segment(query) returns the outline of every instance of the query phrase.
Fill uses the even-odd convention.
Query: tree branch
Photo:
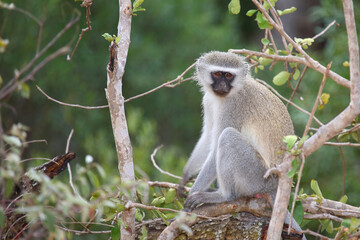
[[[121,37],[118,45],[114,42],[111,43],[110,49],[110,61],[107,68],[107,84],[106,95],[109,105],[110,114],[118,160],[118,167],[122,183],[135,181],[134,167],[132,149],[126,119],[124,105],[124,100],[122,92],[122,80],[125,68],[130,41],[131,24],[132,12],[130,0],[119,0],[119,12],[118,31],[117,36]],[[121,239],[135,239],[135,208],[130,208],[124,210],[121,214]],[[135,185],[133,185],[130,190],[130,194],[135,198]],[[123,196],[125,202],[130,200]]]

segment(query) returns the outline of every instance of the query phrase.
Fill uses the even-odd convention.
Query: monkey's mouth
[[[213,90],[216,95],[221,97],[225,97],[229,92],[230,91],[222,90]]]

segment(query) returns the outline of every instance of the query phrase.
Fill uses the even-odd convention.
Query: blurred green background
[[[8,129],[15,123],[21,122],[31,128],[27,140],[46,139],[47,143],[32,143],[26,150],[23,157],[52,157],[64,152],[68,134],[74,129],[70,150],[76,152],[77,156],[72,165],[85,166],[85,156],[89,154],[105,169],[108,183],[118,175],[116,155],[108,109],[96,110],[87,110],[62,106],[48,100],[35,88],[36,84],[52,97],[64,102],[93,106],[106,104],[105,92],[106,84],[106,66],[109,59],[108,44],[101,35],[105,33],[115,34],[117,30],[118,8],[116,2],[94,0],[91,10],[91,31],[85,33],[72,60],[67,62],[65,56],[55,59],[35,75],[34,81],[28,83],[31,91],[28,99],[21,97],[19,90],[1,104],[1,117],[4,130]],[[235,16],[228,13],[226,1],[193,1],[189,0],[175,1],[146,0],[142,6],[147,10],[133,17],[131,41],[124,79],[124,96],[128,98],[153,88],[178,76],[204,52],[214,50],[243,49],[261,50],[263,33],[258,29],[254,17],[248,18],[245,13],[254,7],[250,1],[241,1],[242,6],[241,13]],[[158,164],[165,170],[180,175],[188,157],[200,134],[201,128],[201,94],[195,82],[186,82],[175,88],[165,88],[139,99],[126,103],[126,111],[131,139],[134,149],[134,159],[139,177],[146,175],[152,180],[178,181],[159,173],[151,164],[150,156],[154,148],[161,144],[165,145],[156,156]],[[325,0],[305,3],[310,1],[282,1],[289,5],[299,5],[297,13],[283,22],[292,37],[312,37],[335,19],[339,27],[333,27],[310,47],[309,54],[325,65],[332,61],[332,69],[348,79],[348,68],[341,66],[348,58],[346,34],[341,1]],[[20,69],[32,59],[35,52],[39,27],[35,22],[18,12],[0,9],[0,36],[10,42],[5,52],[0,54],[0,73],[5,83],[13,77],[15,69]],[[42,47],[56,35],[70,19],[74,11],[82,12],[81,19],[78,25],[67,31],[50,51],[62,46],[73,39],[71,46],[74,47],[81,28],[85,28],[85,9],[80,7],[80,3],[71,0],[23,1],[12,1],[17,7],[27,10],[40,19],[46,19],[43,31]],[[306,161],[302,185],[307,193],[311,193],[309,180],[316,179],[326,198],[338,200],[343,194],[343,162],[339,148],[324,146],[309,157]],[[343,146],[346,163],[346,179],[345,192],[349,197],[349,204],[360,205],[360,150]],[[330,102],[315,115],[325,124],[343,110],[349,102],[349,91],[328,79],[323,91],[331,95]],[[294,101],[310,112],[323,76],[309,69]],[[297,135],[302,136],[308,116],[289,106]],[[277,64],[271,71],[267,68],[255,75],[273,85],[271,79],[283,68],[283,64]],[[275,88],[288,99],[292,91],[288,86]],[[360,3],[354,0],[358,31],[360,24]],[[39,160],[25,162],[26,168],[44,163]],[[65,172],[62,177],[67,177]]]

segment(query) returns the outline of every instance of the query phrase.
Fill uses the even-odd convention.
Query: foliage
[[[125,205],[121,198],[122,194],[127,194],[131,183],[121,183],[118,176],[116,156],[108,111],[104,110],[87,111],[80,109],[68,108],[49,102],[35,90],[35,82],[20,83],[13,94],[1,102],[1,124],[2,130],[0,180],[2,186],[1,203],[9,202],[21,177],[26,172],[42,184],[40,193],[28,193],[16,203],[17,214],[24,214],[34,230],[41,222],[50,235],[57,239],[85,238],[63,233],[60,227],[80,231],[84,230],[82,222],[93,222],[89,227],[90,231],[105,231],[114,239],[118,239],[121,222],[118,217]],[[125,98],[148,90],[175,77],[192,63],[201,52],[247,46],[258,48],[253,41],[255,29],[273,29],[263,14],[245,1],[233,0],[227,5],[220,1],[203,2],[186,0],[167,4],[160,0],[146,1],[138,0],[133,3],[133,13],[142,11],[140,15],[133,18],[132,41],[124,80]],[[182,209],[183,200],[177,197],[173,188],[166,189],[147,186],[147,180],[175,181],[154,168],[150,160],[153,149],[160,143],[166,143],[166,147],[155,156],[159,166],[180,176],[186,159],[199,134],[201,122],[200,95],[194,83],[185,83],[174,89],[165,89],[126,104],[129,131],[131,136],[135,161],[137,197],[134,201],[160,208]],[[92,31],[86,33],[72,61],[67,63],[64,58],[56,59],[34,77],[36,81],[50,95],[65,102],[77,102],[90,105],[100,105],[104,104],[105,69],[108,59],[107,44],[101,37],[102,33],[115,31],[116,19],[108,16],[117,16],[117,9],[111,4],[99,4],[95,1],[92,10]],[[75,14],[81,11],[79,4],[71,0],[50,0],[45,4],[35,1],[0,1],[0,88],[34,57],[35,45],[44,46]],[[342,174],[332,174],[342,167],[340,151],[347,157],[346,192],[350,203],[357,204],[360,200],[360,184],[357,180],[359,169],[358,161],[359,150],[324,147],[308,158],[311,166],[305,165],[302,190],[299,194],[300,198],[308,196],[305,192],[313,191],[320,201],[325,195],[338,200],[342,195]],[[312,8],[310,18],[319,26],[318,33],[334,19],[339,23],[340,27],[332,28],[316,41],[306,36],[300,36],[294,40],[325,63],[331,59],[334,63],[332,69],[348,78],[347,52],[343,50],[346,37],[342,10],[339,1],[327,0]],[[273,83],[282,94],[290,95],[294,84],[298,83],[303,68],[297,64],[281,65],[266,57],[251,57],[256,77],[271,80],[268,69],[274,71]],[[73,183],[76,191],[70,187],[67,173],[51,181],[45,176],[30,169],[43,162],[40,157],[53,156],[63,151],[68,133],[73,127],[76,131],[69,148],[77,152],[78,157],[73,165]],[[346,106],[347,92],[328,80],[316,115],[325,123]],[[320,224],[321,230],[333,234],[343,226],[347,228],[347,235],[360,226],[358,219],[346,219],[340,225],[326,219],[316,223],[303,220],[304,209],[297,200],[294,217],[315,229]],[[308,72],[294,102],[311,108],[317,89],[314,85],[315,79],[321,79],[318,73]],[[159,217],[166,223],[177,214],[167,210],[149,210],[137,208],[136,221]],[[47,20],[42,29],[42,40],[38,42],[39,26],[14,9],[15,5],[28,11],[38,18]],[[298,157],[303,140],[293,135],[285,139],[287,150]],[[348,131],[338,135],[337,142],[359,142],[359,131]],[[307,117],[289,108],[298,134],[307,121]],[[265,54],[276,54],[269,38],[265,36],[260,40]],[[301,160],[295,158],[288,176],[297,178]],[[77,34],[74,30],[64,34],[56,46],[69,41]],[[277,11],[278,15],[296,14],[296,6]],[[0,208],[0,228],[5,226],[6,205]],[[45,138],[47,143],[28,144],[28,140]],[[115,35],[104,34],[107,41],[120,41]],[[294,57],[299,55],[290,44],[287,49]],[[286,49],[278,49],[281,56],[288,55]],[[271,6],[265,0],[264,7],[268,10]],[[83,161],[86,156],[91,156],[93,160]],[[354,0],[355,9],[359,9],[359,3]],[[142,235],[145,240],[147,233],[143,229]],[[30,158],[37,158],[32,161],[23,161]],[[292,151],[296,141],[298,147]],[[276,6],[275,0],[269,3]],[[358,124],[358,118],[352,125]]]

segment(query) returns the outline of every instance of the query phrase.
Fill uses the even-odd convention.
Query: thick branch
[[[106,95],[108,100],[115,143],[118,159],[118,166],[122,182],[134,182],[135,180],[132,150],[126,119],[124,105],[124,100],[122,92],[122,78],[124,73],[130,41],[131,21],[131,0],[119,0],[119,11],[118,34],[120,41],[118,45],[113,41],[110,47],[110,61],[107,70],[107,84]],[[131,208],[123,211],[121,215],[121,239],[135,239],[135,208]],[[134,198],[135,195],[135,185],[131,187],[131,193]],[[130,199],[124,199],[124,201],[128,201]]]

